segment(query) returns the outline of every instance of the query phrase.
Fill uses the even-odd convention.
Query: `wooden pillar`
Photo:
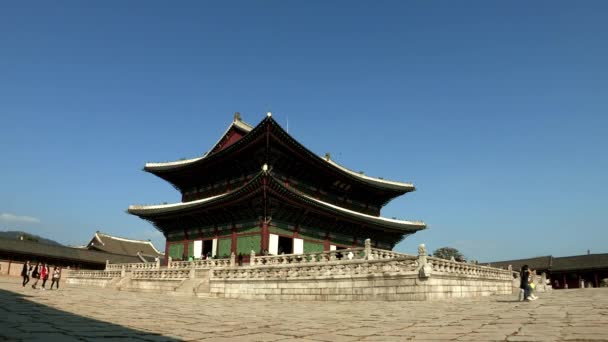
[[[598,288],[599,287],[599,283],[598,276],[596,271],[594,271],[594,287]]]
[[[566,273],[564,273],[563,276],[563,283],[562,288],[566,289],[568,288],[567,281]]]
[[[237,244],[237,238],[236,229],[234,224],[232,224],[231,231],[231,252],[236,254],[237,248],[236,250]]]
[[[167,238],[166,240],[165,249],[165,253],[164,264],[167,265],[168,265],[169,249],[169,243]]]
[[[261,240],[261,244],[262,254],[264,251],[268,251],[269,247],[269,238],[268,223],[264,221],[262,221],[261,225],[262,225],[261,233],[262,235]]]
[[[183,260],[188,260],[188,250],[189,240],[189,236],[186,230],[184,228],[184,233],[185,239],[183,243],[184,244],[183,251],[183,256],[184,256]]]
[[[325,235],[324,248],[325,251],[329,251],[330,249],[329,232],[330,231],[326,231]]]

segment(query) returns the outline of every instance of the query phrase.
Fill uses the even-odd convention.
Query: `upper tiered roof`
[[[332,174],[340,184],[348,184],[358,189],[361,194],[370,194],[369,198],[377,197],[378,205],[382,206],[395,197],[416,190],[412,183],[401,182],[372,177],[351,170],[333,161],[328,155],[321,157],[313,153],[287,133],[269,114],[255,128],[242,121],[240,115],[236,116],[223,135],[210,151],[200,157],[190,159],[158,163],[146,163],[144,170],[160,177],[172,184],[183,193],[189,190],[193,178],[200,182],[224,174],[229,167],[217,166],[229,162],[237,161],[241,167],[251,169],[259,167],[260,162],[273,163],[269,160],[253,160],[256,154],[253,145],[257,146],[258,150],[269,147],[281,149],[292,158],[299,158],[300,162],[306,164],[306,173],[319,173],[318,178],[324,178],[323,174]],[[274,163],[275,168],[285,167],[289,168],[292,163]]]

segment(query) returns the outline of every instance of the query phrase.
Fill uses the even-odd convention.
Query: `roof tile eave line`
[[[373,177],[358,173],[345,167],[330,159],[326,159],[325,157],[317,156],[319,158],[333,166],[356,177],[366,180],[391,185],[402,187],[411,191],[415,190],[413,183],[396,181],[383,179],[377,177]]]
[[[208,197],[188,202],[179,202],[167,204],[151,205],[130,205],[128,208],[128,212],[132,214],[136,214],[136,211],[140,211],[145,214],[148,210],[151,214],[155,210],[169,209],[173,209],[177,210],[192,207],[197,205],[203,203],[225,196],[233,192],[233,191],[217,195]]]
[[[235,189],[221,194],[187,202],[179,202],[167,204],[153,205],[130,205],[127,210],[128,213],[135,215],[139,215],[161,213],[167,213],[195,207],[201,204],[215,201],[221,199],[238,192],[254,183],[265,171],[261,171],[245,184]]]

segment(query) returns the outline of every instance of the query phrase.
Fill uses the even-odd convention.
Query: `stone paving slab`
[[[540,299],[533,302],[518,302],[514,296],[471,298],[431,302],[306,302],[246,300],[168,296],[151,293],[123,292],[109,289],[62,286],[61,290],[45,291],[20,287],[18,278],[0,277],[0,341],[233,341],[238,342],[253,341],[443,341],[608,341],[608,288],[561,290],[539,294]]]

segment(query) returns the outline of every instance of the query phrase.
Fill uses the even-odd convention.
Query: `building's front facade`
[[[252,250],[257,254],[296,254],[337,249],[363,245],[365,239],[370,238],[373,245],[380,248],[391,249],[406,236],[426,227],[423,222],[389,219],[380,216],[380,209],[393,198],[415,190],[413,184],[390,181],[366,176],[338,165],[328,156],[318,157],[298,142],[279,126],[269,113],[256,127],[242,122],[239,113],[215,146],[202,157],[165,163],[147,163],[144,170],[164,179],[182,193],[182,203],[129,207],[128,212],[149,221],[164,234],[167,240],[165,255],[174,259],[197,258],[208,256],[227,257],[232,253],[248,256]]]

